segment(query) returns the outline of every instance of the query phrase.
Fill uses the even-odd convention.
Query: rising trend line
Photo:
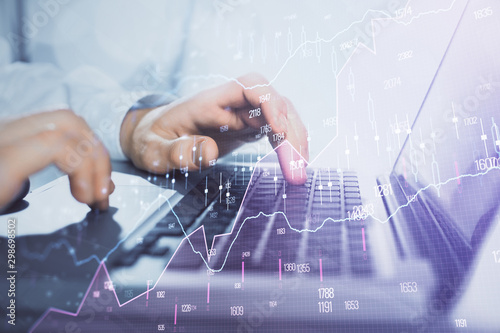
[[[105,256],[101,259],[95,254],[88,257],[84,259],[78,260],[75,248],[64,238],[56,242],[50,243],[41,253],[31,252],[27,250],[23,250],[23,256],[40,261],[46,260],[52,251],[52,250],[59,249],[64,246],[68,251],[71,256],[76,267],[78,267],[91,261],[91,260],[95,260],[99,264],[107,260],[107,259],[113,252],[117,250],[120,245],[127,240],[129,236],[133,233],[142,222],[145,216],[146,218],[147,210],[145,210],[131,229],[124,237],[117,242],[115,246],[108,251]],[[166,198],[162,195],[159,195],[163,198]],[[156,204],[153,201],[152,205]]]
[[[338,98],[339,92],[339,85],[338,81],[341,74],[347,66],[357,51],[363,48],[375,55],[377,55],[377,45],[376,41],[375,30],[373,27],[375,21],[380,20],[392,20],[398,24],[402,24],[406,26],[413,22],[416,19],[420,18],[424,15],[436,14],[450,11],[454,6],[457,0],[453,0],[449,7],[444,9],[432,10],[426,12],[420,13],[412,17],[408,22],[404,22],[392,17],[384,18],[375,18],[371,20],[372,28],[372,37],[373,49],[364,43],[360,42],[356,46],[336,75],[336,95]],[[339,100],[340,99],[336,98],[336,109],[337,125],[334,137],[327,143],[321,151],[317,154],[310,163],[313,164],[332,143],[335,142],[339,135],[338,129],[339,129],[340,116],[339,111]],[[404,9],[408,8],[409,4],[411,0],[409,0]]]
[[[25,257],[26,257],[40,261],[45,261],[53,250],[58,249],[65,247],[72,258],[76,267],[80,266],[94,260],[99,264],[101,261],[97,255],[92,255],[84,259],[80,260],[76,257],[75,248],[64,238],[56,242],[51,243],[40,253],[31,252],[21,247],[21,251]]]
[[[244,225],[249,220],[256,219],[261,216],[270,217],[277,215],[282,215],[285,219],[290,230],[300,233],[305,232],[311,232],[315,233],[319,230],[328,222],[341,223],[339,222],[353,221],[349,218],[339,219],[334,219],[330,217],[326,218],[316,229],[298,229],[293,227],[288,220],[286,213],[279,211],[268,214],[261,212],[254,216],[246,217],[242,222],[236,234],[229,247],[223,262],[219,269],[214,269],[209,266],[209,264],[203,256],[201,252],[195,249],[189,237],[194,232],[189,235],[187,235],[177,215],[174,211],[168,199],[166,199],[173,213],[181,227],[184,234],[194,253],[200,255],[208,270],[217,273],[222,271],[225,265],[231,250],[238,237],[240,232]],[[484,172],[473,174],[466,174],[451,178],[443,182],[435,184],[430,184],[418,190],[415,194],[416,196],[432,187],[438,188],[458,179],[467,178],[472,178],[485,175],[495,169],[500,170],[500,167],[493,167]],[[385,219],[380,219],[370,214],[373,219],[383,224],[388,222],[393,217],[403,208],[408,207],[413,200],[408,200],[408,202],[400,206],[390,215]],[[243,199],[242,206],[245,201]]]
[[[431,10],[426,12],[422,12],[416,15],[411,17],[411,19],[404,21],[394,17],[382,10],[377,10],[371,9],[366,12],[361,19],[354,21],[348,26],[331,37],[327,39],[318,36],[315,40],[306,40],[299,44],[294,51],[289,56],[274,76],[268,83],[256,84],[251,86],[247,86],[234,77],[229,77],[222,74],[212,74],[187,76],[179,81],[179,86],[189,81],[200,80],[207,80],[217,78],[225,80],[229,82],[234,82],[246,90],[250,90],[258,88],[267,87],[271,86],[278,78],[287,66],[289,62],[301,49],[309,44],[315,44],[321,42],[328,43],[332,42],[340,35],[350,30],[354,25],[362,23],[370,13],[378,13],[386,17],[373,19],[371,21],[383,19],[393,20],[395,22],[406,26],[411,24],[415,20],[427,15],[436,14],[450,11],[454,6],[457,0],[453,0],[448,8],[442,8],[435,10]],[[407,8],[410,1],[407,2],[409,3],[404,7]],[[358,44],[362,44],[366,47],[362,42]]]
[[[200,251],[195,250],[194,247],[189,238],[186,234],[181,224],[180,224],[183,231],[186,236],[183,241],[187,239],[194,253],[199,254],[208,269],[214,272],[220,272],[224,267],[231,249],[239,234],[239,233],[245,222],[251,219],[255,219],[261,216],[271,217],[278,214],[283,215],[290,229],[300,233],[305,232],[316,232],[322,228],[328,221],[336,222],[348,221],[352,219],[341,219],[337,220],[332,218],[326,218],[321,225],[314,229],[298,229],[291,226],[285,213],[279,211],[271,214],[266,214],[262,212],[255,216],[247,217],[242,223],[237,233],[228,250],[224,261],[220,269],[213,269],[208,266],[208,262],[204,258]],[[451,178],[443,182],[436,184],[430,184],[425,187],[418,190],[415,195],[416,196],[422,192],[428,190],[429,188],[442,186],[461,178],[472,178],[486,175],[493,170],[500,170],[500,167],[493,167],[483,172],[475,174],[466,174]],[[84,304],[83,300],[75,313],[51,307],[37,320],[30,330],[31,333],[43,320],[50,312],[54,312],[74,317],[78,316]],[[146,291],[123,303],[121,303],[114,288],[111,290],[115,297],[117,303],[120,308],[131,302],[154,290],[165,273],[175,254],[174,254],[158,278],[154,286]],[[104,261],[101,262],[83,298],[84,301],[87,297],[102,267],[109,281],[112,281]],[[382,223],[386,223],[401,209],[407,207],[413,200],[409,200],[406,204],[400,206],[389,216],[384,220],[376,218],[371,215],[369,216]],[[180,222],[178,216],[174,213],[176,219]],[[194,231],[190,235],[197,231],[199,228]],[[167,202],[170,204],[167,198]]]
[[[450,11],[458,0],[453,0],[448,8],[442,8],[419,13],[408,20],[406,22],[392,16],[381,10],[375,10],[371,9],[366,12],[361,19],[354,21],[347,27],[337,33],[329,39],[319,38],[312,40],[307,40],[298,45],[295,50],[285,61],[273,78],[267,83],[250,86],[246,86],[237,79],[220,74],[212,74],[186,77],[179,82],[179,85],[191,80],[219,78],[234,82],[241,86],[244,90],[249,90],[261,87],[267,87],[273,84],[278,78],[291,60],[304,46],[321,42],[328,43],[333,42],[337,37],[351,29],[354,25],[362,23],[370,13],[378,13],[386,17],[372,19],[372,25],[375,20],[387,19],[406,26],[412,23],[416,20],[426,15],[437,14]],[[234,239],[231,243],[224,260],[220,268],[216,269],[211,268],[200,251],[195,250],[189,236],[198,230],[198,229],[187,235],[177,215],[174,211],[168,199],[162,195],[159,195],[166,200],[180,225],[184,235],[191,247],[194,253],[199,254],[209,271],[216,272],[221,272],[225,266],[229,254],[244,224],[249,220],[256,219],[261,216],[270,217],[274,216],[278,214],[284,217],[290,229],[296,232],[316,232],[322,228],[326,222],[333,222],[338,223],[352,220],[347,218],[341,219],[326,218],[316,229],[299,229],[292,227],[285,213],[280,211],[269,214],[261,212],[255,216],[250,216],[244,219],[239,228]],[[35,259],[42,260],[48,256],[53,249],[58,249],[63,246],[67,248],[76,266],[80,266],[93,260],[102,265],[107,259],[135,230],[139,223],[136,223],[135,227],[107,253],[101,261],[95,254],[79,261],[76,256],[74,248],[64,239],[49,245],[42,254],[31,254]],[[469,174],[451,178],[442,183],[437,184],[431,184],[417,191],[416,195],[432,187],[438,187],[461,178],[482,176],[495,169],[500,169],[499,167],[494,167],[482,173],[474,174]],[[401,209],[407,207],[412,201],[408,201],[407,203],[397,208],[388,218],[384,220],[371,216],[375,220],[382,223],[386,223],[391,218]],[[364,47],[372,51],[363,43],[359,43],[355,48]],[[337,75],[337,78],[345,67],[344,65]],[[375,37],[372,29],[373,41]],[[405,8],[410,4],[409,0]],[[142,220],[143,214],[138,222]],[[63,312],[67,314],[71,313]]]

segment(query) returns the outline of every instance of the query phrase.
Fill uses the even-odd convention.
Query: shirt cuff
[[[138,100],[142,99],[148,93],[144,92],[134,92],[130,93],[121,92],[119,93],[103,93],[95,95],[84,103],[78,106],[72,105],[74,111],[85,119],[95,134],[102,142],[107,149],[111,159],[116,160],[128,160],[123,151],[120,144],[120,133],[121,125],[127,113]]]
[[[121,126],[126,115],[129,111],[146,108],[152,108],[168,104],[178,98],[172,94],[149,94],[146,92],[134,92],[131,93],[100,94],[84,105],[82,110],[78,110],[86,119],[92,129],[108,150],[111,159],[116,160],[126,160],[128,159],[123,152],[120,142],[120,134]]]

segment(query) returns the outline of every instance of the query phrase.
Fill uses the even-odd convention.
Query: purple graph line
[[[366,251],[366,247],[365,236],[365,231],[363,227],[362,229],[362,233],[363,247],[363,251],[367,252]]]
[[[323,279],[323,275],[322,264],[322,259],[319,259],[320,276],[320,280],[322,283]]]
[[[279,279],[281,282],[282,278],[282,274],[281,263],[281,259],[279,259]]]

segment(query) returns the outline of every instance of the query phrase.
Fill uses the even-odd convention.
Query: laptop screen
[[[478,222],[487,214],[491,214],[498,205],[499,174],[500,138],[500,115],[498,107],[500,103],[500,64],[497,59],[500,49],[500,21],[480,18],[469,3],[460,20],[415,121],[393,169],[409,201],[417,194],[416,200],[424,200],[449,218],[460,231],[467,241],[471,241]],[[498,4],[493,2],[491,9],[495,10]]]

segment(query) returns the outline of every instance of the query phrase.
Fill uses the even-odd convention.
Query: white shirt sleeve
[[[103,143],[108,150],[111,158],[115,160],[122,160],[126,159],[120,145],[120,131],[121,125],[126,114],[136,102],[148,94],[146,91],[134,91],[130,92],[126,91],[118,84],[113,80],[94,68],[90,67],[83,67],[73,71],[64,77],[64,84],[68,89],[68,99],[70,108],[77,114],[84,118],[97,136]]]
[[[194,2],[189,1],[172,4],[161,0],[155,0],[144,6],[137,6],[133,0],[122,0],[79,2],[60,2],[57,8],[57,15],[53,15],[36,0],[22,0],[24,10],[22,18],[13,8],[7,7],[0,1],[0,25],[0,119],[54,109],[69,108],[86,120],[91,128],[106,146],[112,159],[125,159],[119,141],[121,125],[126,114],[133,107],[153,107],[170,102],[173,98],[166,92],[175,92],[178,72],[184,58],[185,40]],[[20,34],[20,40],[24,41],[24,49],[15,50],[19,46],[8,38],[13,33]],[[43,16],[48,18],[43,26],[37,27],[33,18]],[[10,63],[21,58],[30,63]],[[153,94],[156,98],[142,99]],[[124,7],[127,11],[115,10]],[[22,53],[23,57],[15,56]]]
[[[69,108],[86,120],[86,121],[106,147],[112,159],[121,160],[126,159],[120,146],[119,137],[121,124],[128,110],[139,100],[149,94],[144,91],[127,92],[118,84],[110,78],[91,67],[83,67],[66,74],[52,65],[39,63],[25,63],[17,62],[0,67],[0,116],[3,120],[31,114],[38,112],[65,108]]]

